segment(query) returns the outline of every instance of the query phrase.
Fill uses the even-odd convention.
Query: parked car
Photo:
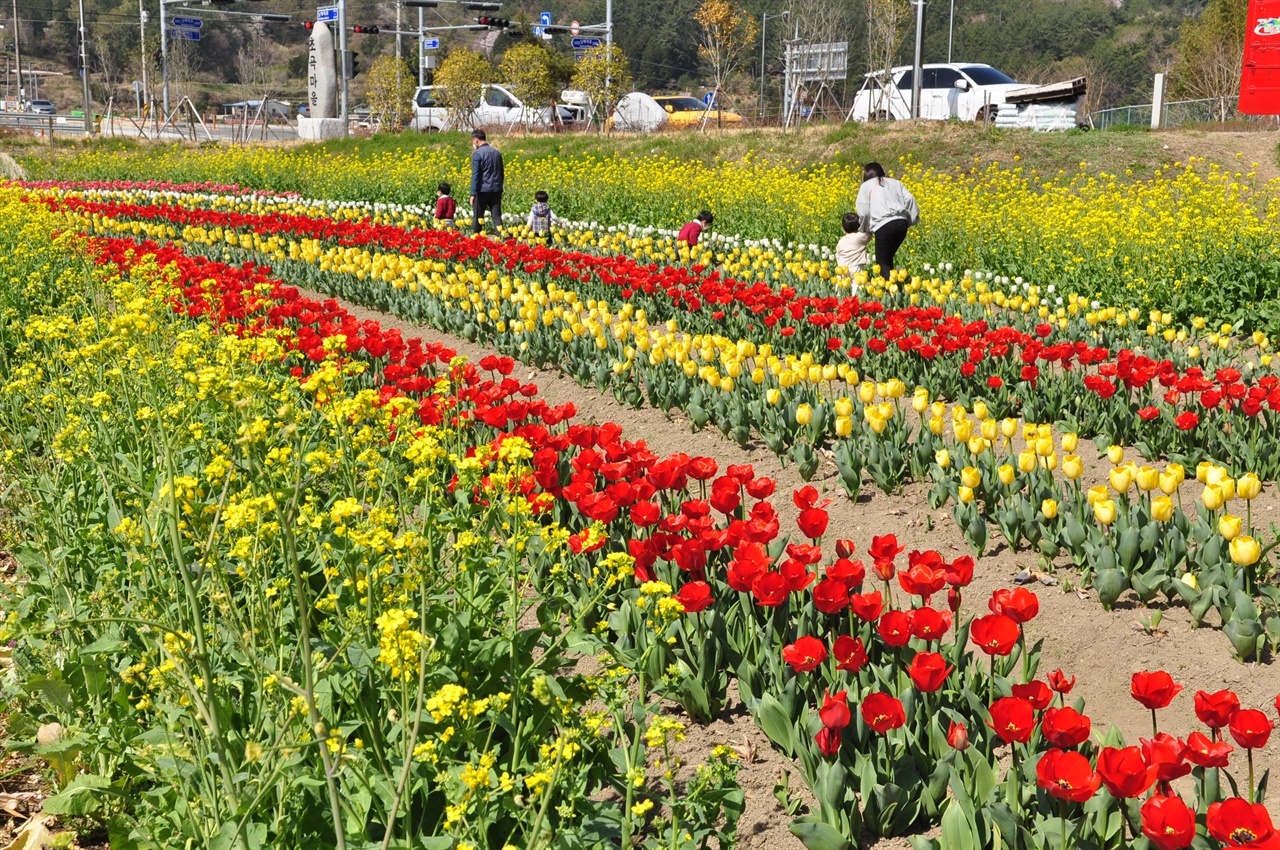
[[[964,121],[982,121],[994,119],[1007,94],[1027,87],[989,65],[972,63],[936,63],[922,66],[920,117],[934,120],[958,119]],[[880,75],[875,73],[865,75],[864,84],[855,97],[850,116],[859,121],[907,119],[911,117],[911,102],[914,74],[912,66],[900,66],[891,69],[887,86],[882,84]]]
[[[701,126],[705,118],[708,127],[720,124],[741,124],[744,120],[741,115],[732,111],[715,108],[708,110],[706,102],[690,96],[654,96],[653,100],[668,114],[668,126],[676,129],[692,126]]]
[[[50,115],[56,115],[57,111],[53,103],[47,100],[31,100],[26,109],[27,113]]]
[[[480,101],[470,115],[469,125],[477,127],[492,126],[550,126],[553,116],[550,105],[538,108],[527,106],[502,85],[488,84],[484,86]],[[410,126],[414,129],[425,132],[452,129],[451,116],[437,101],[436,86],[426,86],[418,89],[414,98],[414,117]],[[576,116],[572,110],[563,106],[557,106],[556,119],[561,122],[573,122]]]

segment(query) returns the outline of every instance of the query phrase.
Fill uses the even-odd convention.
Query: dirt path
[[[1161,716],[1161,728],[1183,735],[1198,728],[1191,696],[1197,690],[1234,689],[1246,707],[1270,708],[1280,688],[1280,670],[1273,664],[1241,664],[1232,659],[1227,638],[1214,628],[1193,629],[1184,607],[1166,610],[1159,635],[1146,635],[1138,624],[1142,609],[1122,602],[1113,612],[1104,612],[1097,600],[1055,587],[1038,586],[1042,612],[1027,630],[1032,640],[1045,639],[1041,673],[1059,668],[1078,678],[1073,696],[1083,696],[1098,735],[1114,723],[1130,744],[1150,734],[1150,713],[1129,696],[1129,678],[1135,671],[1165,669],[1187,688]],[[573,401],[582,421],[618,422],[629,439],[643,439],[659,454],[679,452],[715,457],[721,465],[751,463],[758,474],[774,478],[781,494],[803,485],[794,465],[783,469],[775,455],[762,445],[744,450],[711,428],[693,434],[687,419],[648,408],[633,410],[556,372],[518,365],[516,376],[534,381],[551,404]],[[851,538],[864,553],[873,534],[894,533],[907,549],[937,549],[950,559],[969,550],[946,507],[934,512],[928,508],[923,484],[912,484],[900,495],[888,496],[868,485],[856,504],[843,495],[833,464],[826,460],[812,483],[831,494],[829,538]],[[740,777],[749,801],[739,829],[743,847],[801,847],[786,830],[789,820],[772,795],[782,770],[792,770],[792,792],[804,785],[786,760],[773,751],[742,706],[734,702],[720,719],[701,730],[690,729],[687,757],[693,759],[719,742],[756,753]],[[983,605],[993,589],[1010,586],[1019,570],[1037,567],[1036,555],[1011,552],[1002,544],[978,561],[974,581],[965,598],[969,610]],[[476,361],[491,349],[340,300],[341,305],[360,320],[372,319],[413,336],[444,343]],[[1267,748],[1254,754],[1260,771],[1270,768],[1280,774],[1280,736],[1276,734]],[[794,521],[794,508],[787,498],[775,499],[785,527]],[[1264,525],[1276,509],[1274,491],[1267,504],[1254,504]],[[874,843],[878,850],[910,847],[902,839]],[[1061,566],[1060,575],[1074,578],[1072,570]],[[1082,442],[1082,456],[1091,447]]]

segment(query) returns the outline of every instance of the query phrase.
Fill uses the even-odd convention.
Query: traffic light
[[[315,21],[305,21],[301,23],[304,27],[304,28],[308,30],[312,30],[315,25]]]
[[[511,21],[507,19],[485,16],[479,16],[475,18],[477,24],[495,29],[508,29],[511,25]]]
[[[353,26],[353,32],[357,34],[379,34],[379,26]]]
[[[344,79],[353,79],[359,72],[358,59],[358,51],[345,51],[343,54],[343,75]]]

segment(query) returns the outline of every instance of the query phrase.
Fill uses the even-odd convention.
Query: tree
[[[435,89],[437,100],[448,114],[450,125],[458,127],[470,127],[480,103],[484,87],[493,72],[488,60],[479,53],[467,50],[453,50],[441,63],[435,75]]]
[[[874,117],[887,117],[891,114],[888,100],[891,77],[890,73],[908,18],[909,6],[902,0],[867,0],[869,72],[877,75],[877,96],[873,98],[870,114]]]
[[[756,46],[759,33],[758,23],[746,11],[727,0],[703,0],[694,18],[701,30],[701,38],[698,50],[699,56],[707,66],[711,75],[715,92],[723,91]]]
[[[603,122],[611,114],[619,99],[631,90],[632,80],[628,60],[620,47],[615,44],[611,46],[603,46],[587,50],[577,65],[576,72],[570,86],[585,93],[589,101],[594,117]]]
[[[372,120],[376,126],[387,132],[400,132],[412,118],[412,100],[414,91],[415,77],[404,61],[393,55],[388,54],[376,58],[370,68],[366,85],[366,94]]]
[[[555,115],[554,107],[555,93],[551,72],[548,51],[539,45],[524,43],[509,48],[502,57],[499,68],[500,77],[513,94],[531,109],[538,109],[543,104],[550,104],[552,121]],[[530,121],[536,120],[535,115],[526,113],[526,129]]]
[[[1247,24],[1247,0],[1212,0],[1199,17],[1184,23],[1176,47],[1178,57],[1171,74],[1171,82],[1175,94],[1193,98],[1217,99],[1214,109],[1215,118],[1225,121],[1229,107],[1238,97],[1242,70],[1244,41]]]

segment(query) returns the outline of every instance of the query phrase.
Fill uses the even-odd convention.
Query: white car
[[[1028,88],[989,65],[972,63],[936,63],[922,66],[920,118],[935,120],[993,121],[1008,93]],[[911,117],[911,101],[914,75],[912,66],[900,66],[890,69],[888,85],[882,85],[879,74],[867,74],[862,87],[855,97],[850,116],[857,121],[890,120],[904,120]]]
[[[537,108],[527,106],[501,85],[488,84],[483,87],[482,97],[464,125],[471,127],[518,126],[549,127],[553,118],[550,106]],[[450,129],[463,129],[437,101],[434,85],[418,88],[414,98],[414,115],[410,127],[426,132]],[[562,122],[572,122],[575,115],[560,106],[556,117]]]

